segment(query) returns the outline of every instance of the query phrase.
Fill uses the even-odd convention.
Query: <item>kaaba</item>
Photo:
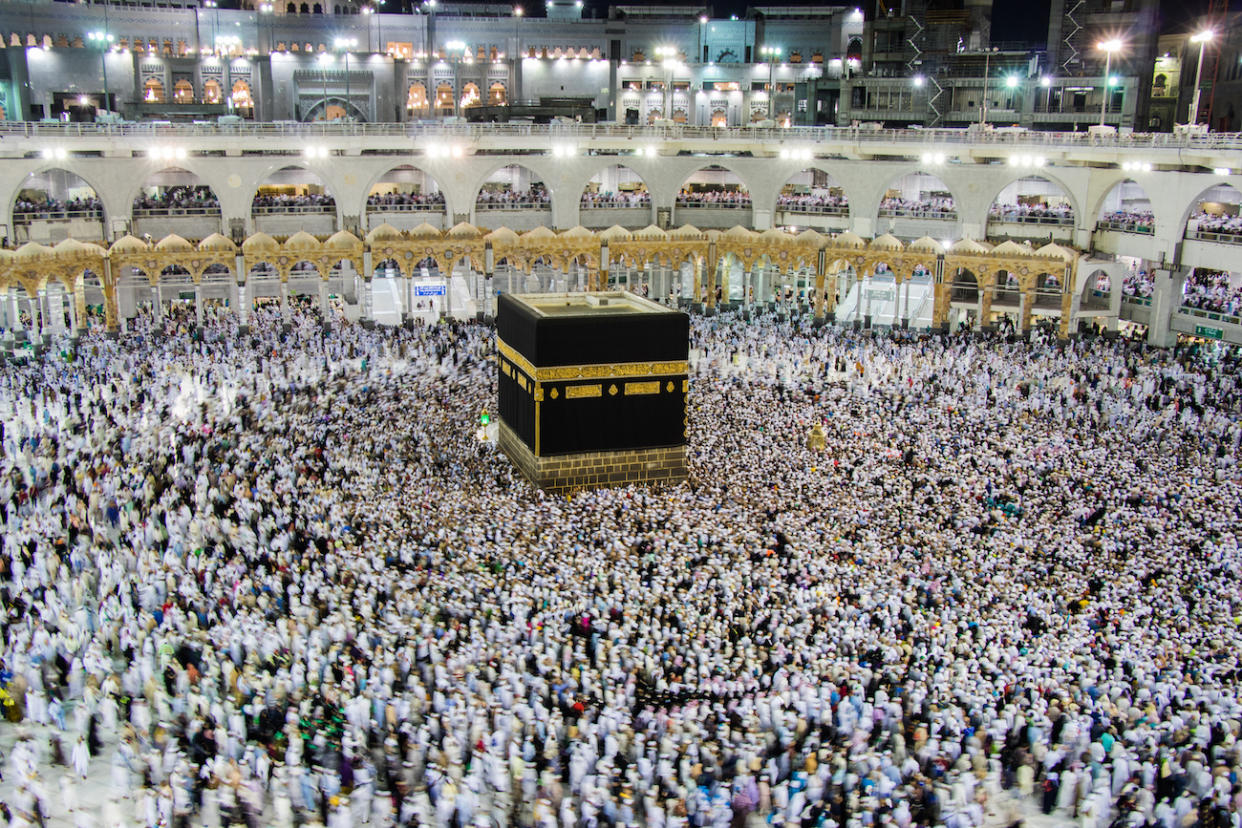
[[[635,483],[670,484],[686,478],[686,459],[689,317],[625,291],[609,292],[500,295],[495,322],[498,377],[499,447],[533,484],[547,490],[560,491]]]

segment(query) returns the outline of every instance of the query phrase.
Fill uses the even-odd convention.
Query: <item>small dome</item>
[[[501,227],[489,233],[485,236],[485,240],[491,242],[494,246],[500,244],[515,244],[519,239],[518,234],[509,228],[505,227]]]
[[[148,246],[143,240],[131,235],[127,234],[113,243],[109,249],[111,253],[132,253],[147,252]]]
[[[572,239],[591,239],[596,235],[591,231],[579,225],[576,226],[565,231],[560,234],[561,238]]]
[[[1035,250],[1035,255],[1051,258],[1060,258],[1068,262],[1072,262],[1076,257],[1076,253],[1068,248],[1050,242]]]
[[[321,245],[318,239],[314,236],[304,231],[299,231],[287,239],[283,246],[285,250],[301,252],[316,251],[321,250]]]
[[[40,258],[49,255],[53,253],[53,249],[35,242],[28,242],[15,250],[14,257],[14,261],[25,261]]]
[[[467,222],[460,222],[447,231],[446,237],[454,239],[468,239],[479,238],[483,236],[483,231]]]
[[[652,224],[633,233],[633,239],[650,240],[668,240],[668,233],[657,226]]]
[[[53,250],[58,254],[80,253],[88,250],[88,246],[72,238],[66,238],[54,246]]]
[[[401,233],[398,229],[387,223],[382,223],[369,231],[365,238],[367,245],[373,245],[379,242],[397,240],[401,239]]]
[[[977,254],[981,254],[989,252],[989,247],[975,240],[964,238],[954,243],[951,248],[951,253]]]
[[[618,225],[614,225],[596,234],[601,241],[611,242],[628,240],[632,238],[632,233]]]
[[[873,239],[870,245],[872,249],[895,251],[904,249],[901,241],[891,234],[886,233]]]
[[[758,234],[740,225],[736,225],[723,233],[723,237],[727,239],[744,241],[756,238]]]
[[[199,250],[205,252],[228,252],[235,253],[238,247],[228,238],[218,233],[214,233],[200,241],[198,248]]]
[[[924,236],[908,244],[908,250],[918,252],[924,252],[940,254],[945,252],[945,248],[940,242],[928,236]]]
[[[547,240],[556,238],[556,234],[551,230],[545,226],[540,226],[521,234],[520,238],[524,240]]]
[[[280,247],[279,243],[271,236],[265,233],[259,232],[248,237],[242,244],[242,249],[243,253],[249,254],[278,251]]]
[[[803,231],[795,236],[795,241],[802,245],[813,247],[817,249],[823,247],[828,240],[825,236],[811,229],[808,229]]]
[[[323,245],[325,249],[339,251],[353,251],[361,249],[363,245],[363,241],[349,231],[342,230],[335,233],[326,240]]]
[[[426,222],[423,222],[408,233],[409,238],[414,239],[441,239],[443,234],[439,229]]]
[[[849,230],[837,234],[833,239],[833,243],[837,246],[857,249],[861,249],[865,248],[867,244],[866,240]]]
[[[1011,255],[1028,256],[1032,255],[1033,251],[1029,246],[1020,245],[1010,239],[995,246],[991,252],[998,255]]]
[[[698,240],[704,238],[703,231],[692,225],[686,224],[668,231],[669,238],[685,240],[687,239]]]
[[[780,244],[789,243],[795,237],[791,234],[776,228],[771,228],[759,234],[760,239],[774,242]]]
[[[177,234],[170,234],[156,243],[155,249],[162,252],[193,252],[194,248],[190,242]]]

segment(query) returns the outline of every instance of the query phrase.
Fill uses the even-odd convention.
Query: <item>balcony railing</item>
[[[821,215],[848,217],[849,213],[849,205],[811,205],[792,203],[778,203],[776,210],[784,212],[798,214]]]
[[[1203,231],[1187,231],[1185,238],[1190,240],[1194,240],[1237,245],[1242,245],[1242,233],[1218,232]]]
[[[641,202],[639,203],[623,201],[602,203],[598,202],[590,202],[582,201],[580,204],[580,210],[608,210],[631,209],[638,209],[649,210],[651,206],[649,202]]]
[[[483,211],[514,210],[550,210],[551,206],[550,202],[537,202],[523,201],[521,202],[476,202],[476,210]]]
[[[1074,218],[1070,216],[1046,216],[1024,215],[1006,215],[993,213],[989,215],[989,222],[1003,223],[1030,224],[1056,226],[1074,226]]]
[[[923,210],[904,208],[880,208],[879,217],[894,217],[952,221],[956,221],[958,217],[956,211]]]
[[[366,209],[368,214],[374,213],[405,212],[445,212],[445,205],[442,201],[438,203],[394,204],[368,204]]]
[[[133,213],[133,219],[152,218],[162,218],[184,216],[207,216],[218,217],[221,213],[219,206],[209,207],[174,207],[152,208],[134,208]]]
[[[1218,312],[1199,309],[1183,305],[1178,308],[1179,313],[1186,314],[1198,318],[1238,325],[1242,323],[1242,317],[1235,315],[1225,314]]]
[[[252,215],[314,214],[335,214],[336,210],[335,205],[326,205],[317,204],[313,205],[284,205],[262,206],[252,206]]]
[[[604,139],[791,141],[825,143],[900,143],[918,146],[987,144],[1017,147],[1093,147],[1156,148],[1213,150],[1242,150],[1242,133],[1209,133],[1198,135],[1147,133],[1093,135],[1083,132],[1023,131],[968,132],[964,129],[870,129],[859,127],[789,127],[631,126],[614,124],[535,125],[525,124],[330,123],[244,123],[234,124],[171,123],[131,123],[127,124],[0,122],[0,136],[48,139],[82,137],[191,138],[241,136],[257,138],[351,138],[364,137],[476,139],[498,137]]]
[[[1127,233],[1149,235],[1154,235],[1154,228],[1151,222],[1119,221],[1113,221],[1103,220],[1096,223],[1096,227],[1097,231],[1103,230]]]
[[[753,206],[749,200],[738,202],[729,201],[715,202],[707,202],[699,200],[695,200],[678,197],[676,200],[676,205],[681,208],[728,209],[749,209]]]
[[[60,221],[83,220],[102,220],[103,216],[101,207],[91,210],[79,211],[52,210],[33,212],[22,212],[14,214],[13,218],[15,225],[22,225],[29,224],[34,221]]]

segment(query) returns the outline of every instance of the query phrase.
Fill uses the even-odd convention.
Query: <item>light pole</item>
[[[772,46],[765,45],[760,47],[760,52],[769,66],[768,103],[767,120],[773,119],[775,90],[774,83],[774,76],[775,60],[779,58],[782,52],[781,48]]]
[[[266,17],[268,20],[268,40],[264,47],[265,52],[270,55],[272,51],[272,34],[270,16],[273,12],[274,7],[272,2],[263,2],[259,6],[260,17],[256,19],[256,41],[260,41],[261,29],[261,20]]]
[[[357,40],[354,38],[336,38],[334,42],[335,48],[339,51],[343,51],[344,57],[346,80],[346,97],[345,116],[347,120],[351,120],[351,117],[349,108],[352,103],[351,97],[351,85],[349,60],[351,49],[357,46]],[[326,118],[326,103],[325,105],[325,120]]]
[[[985,51],[985,69],[983,79],[983,92],[981,101],[980,118],[980,125],[986,124],[987,117],[989,86],[990,64],[990,57],[993,49]]]
[[[1200,86],[1203,61],[1206,44],[1214,38],[1214,31],[1208,29],[1191,36],[1190,42],[1200,44],[1195,80],[1195,85],[1191,107],[1188,117],[1190,125],[1198,125],[1200,97],[1201,91]]]
[[[98,43],[101,50],[101,63],[103,87],[103,109],[110,112],[107,70],[107,56],[113,36],[105,31],[95,31],[88,35],[90,41]]]
[[[322,119],[325,124],[327,123],[328,109],[328,101],[326,77],[326,64],[332,60],[331,54],[324,52],[319,55],[318,59],[321,67],[322,103],[323,110],[322,115]]]
[[[664,84],[663,96],[664,100],[663,107],[663,116],[667,121],[672,119],[672,72],[671,61],[677,53],[675,47],[667,46],[660,46],[655,48],[655,53],[661,60]]]
[[[1114,53],[1120,51],[1124,44],[1118,39],[1114,38],[1097,44],[1097,48],[1106,53],[1106,61],[1103,85],[1103,96],[1101,105],[1100,126],[1104,126],[1105,124],[1109,93],[1111,66],[1111,58]]]
[[[451,41],[446,44],[446,49],[454,68],[453,111],[455,119],[461,116],[461,80],[460,69],[461,63],[469,47],[463,41]]]
[[[1005,81],[1006,90],[1016,90],[1019,86],[1019,79],[1017,75],[1007,75]],[[1014,106],[1013,101],[1009,101],[1010,104],[1009,109],[1021,109],[1021,106]]]

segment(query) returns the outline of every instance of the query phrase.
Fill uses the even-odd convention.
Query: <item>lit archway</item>
[[[78,175],[67,170],[55,168],[29,174],[16,191],[12,208],[15,241],[57,241],[71,236],[88,240],[102,240],[104,236],[104,212],[102,202],[94,188]]]
[[[254,103],[250,86],[247,81],[238,79],[232,84],[230,96],[232,107],[236,110],[241,110],[244,114],[253,109]]]
[[[220,210],[218,198],[214,191],[195,174],[180,168],[168,168],[151,174],[139,189],[132,202],[133,218],[138,219],[174,215],[219,215]]]
[[[748,209],[752,206],[750,194],[744,182],[732,171],[718,165],[712,165],[695,171],[684,181],[676,199],[677,206],[681,209]]]
[[[786,182],[777,197],[776,210],[785,213],[803,215],[822,215],[842,217],[849,217],[849,203],[843,189],[835,179],[823,170],[808,168],[795,173]]]
[[[413,83],[408,87],[406,107],[407,111],[412,115],[426,115],[429,108],[429,104],[426,86],[422,83]]]
[[[1187,223],[1185,238],[1190,239],[1231,243],[1242,243],[1242,216],[1239,211],[1242,195],[1237,189],[1228,184],[1218,184],[1202,193],[1196,200]]]
[[[180,79],[174,85],[173,102],[177,104],[190,104],[194,103],[195,98],[193,85],[187,79]]]
[[[443,116],[452,115],[454,111],[454,96],[452,84],[447,83],[441,83],[436,86],[435,107],[437,114]]]
[[[475,83],[469,82],[464,85],[460,104],[463,109],[477,106],[483,104],[482,95],[479,86]]]
[[[1112,187],[1102,200],[1097,216],[1097,229],[1151,235],[1155,234],[1155,224],[1151,201],[1145,189],[1132,179],[1125,179]]]
[[[144,82],[143,101],[146,103],[163,103],[165,99],[164,85],[158,78],[149,78]]]
[[[508,165],[493,172],[483,183],[476,196],[476,210],[551,209],[551,195],[537,174],[522,165]]]
[[[607,227],[617,223],[623,226],[644,226],[649,223],[650,196],[644,179],[631,169],[623,165],[614,165],[600,170],[588,180],[580,196],[580,221],[584,227]],[[629,218],[620,217],[613,211],[624,210]]]
[[[957,219],[956,199],[950,189],[940,177],[924,172],[912,172],[900,177],[891,183],[881,200],[878,213],[879,217],[943,220],[953,221]]]
[[[989,208],[989,222],[1013,224],[1030,224],[1060,226],[1072,226],[1074,222],[1074,209],[1069,194],[1058,184],[1042,176],[1028,176],[1016,180],[1005,186],[996,197]]]
[[[495,106],[507,104],[507,91],[505,85],[500,82],[494,82],[489,86],[488,104]]]
[[[203,85],[203,102],[207,104],[220,104],[223,100],[223,88],[218,80],[212,79],[207,79]]]
[[[403,165],[386,171],[369,189],[366,204],[367,215],[391,213],[444,213],[446,209],[444,194],[436,180],[424,171],[409,165]]]

